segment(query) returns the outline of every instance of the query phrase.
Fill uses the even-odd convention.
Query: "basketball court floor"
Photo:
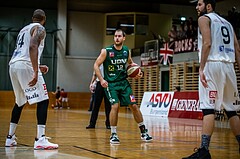
[[[154,140],[148,143],[141,142],[139,129],[133,118],[129,109],[123,108],[120,109],[118,127],[118,135],[120,139],[120,145],[113,145],[109,144],[110,130],[105,128],[105,117],[103,110],[100,112],[98,121],[95,129],[88,129],[84,128],[89,124],[90,113],[86,110],[66,109],[57,110],[49,109],[48,119],[47,123],[46,136],[52,137],[51,142],[59,144],[59,150],[34,150],[33,147],[34,140],[36,133],[36,117],[35,109],[31,108],[28,106],[24,108],[16,134],[18,138],[18,147],[4,148],[5,138],[8,132],[10,117],[12,106],[0,108],[0,159],[85,159],[180,159],[193,153],[193,149],[199,146],[202,127],[201,126],[201,120],[188,119],[170,118],[144,116],[145,123]],[[240,159],[240,155],[238,153],[238,144],[230,130],[228,121],[216,121],[216,126],[215,131],[212,137],[212,141],[210,145],[210,151],[213,159]]]

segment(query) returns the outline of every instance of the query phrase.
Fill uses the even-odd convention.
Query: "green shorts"
[[[120,106],[126,106],[136,104],[136,101],[134,96],[130,85],[127,79],[122,81],[110,83],[109,81],[108,86],[108,88],[105,88],[105,92],[107,97],[112,105],[120,102]]]

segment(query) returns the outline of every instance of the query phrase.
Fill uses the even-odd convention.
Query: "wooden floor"
[[[33,150],[33,144],[36,133],[36,124],[35,109],[28,107],[24,108],[16,134],[18,137],[18,146],[13,148],[5,148],[4,145],[6,136],[8,132],[10,116],[12,107],[8,107],[0,107],[0,159],[45,159],[49,158],[66,159],[135,159],[179,159],[192,153],[194,148],[199,146],[200,142],[201,128],[201,120],[184,119],[168,118],[144,116],[144,118],[146,125],[154,139],[151,143],[145,143],[140,140],[140,135],[138,127],[133,118],[131,112],[127,109],[121,108],[119,116],[118,134],[121,142],[119,145],[113,145],[109,144],[110,130],[106,130],[104,123],[105,117],[103,112],[101,111],[96,129],[85,129],[89,122],[90,113],[85,109],[81,110],[73,109],[65,109],[59,110],[49,109],[49,112],[47,126],[47,135],[53,138],[49,141],[59,144],[59,150],[39,151]],[[238,153],[238,145],[229,128],[229,123],[226,121],[216,121],[216,126],[210,147],[211,154],[213,159],[239,159],[240,157]]]

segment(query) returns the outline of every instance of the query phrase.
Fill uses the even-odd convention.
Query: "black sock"
[[[145,133],[145,128],[146,130],[145,125],[140,125],[142,126],[139,126],[141,133]]]

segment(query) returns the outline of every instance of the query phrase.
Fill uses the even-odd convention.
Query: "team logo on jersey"
[[[109,71],[114,71],[114,66],[113,65],[109,65],[108,68]]]
[[[127,51],[123,51],[123,56],[127,57],[127,53],[128,55]]]
[[[130,95],[130,101],[132,102],[136,102],[134,95]]]
[[[114,52],[109,52],[109,57],[114,57]]]

